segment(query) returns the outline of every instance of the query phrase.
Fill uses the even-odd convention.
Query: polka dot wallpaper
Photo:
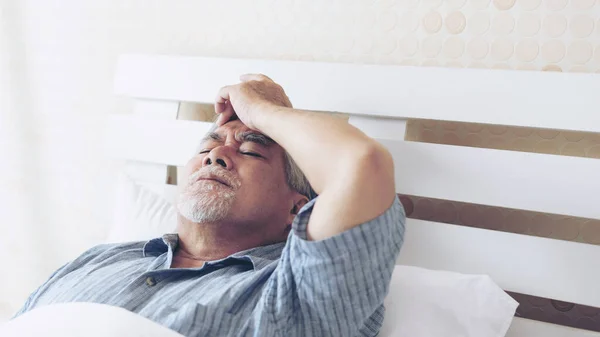
[[[179,5],[181,11],[190,10],[180,16],[180,21],[156,34],[175,40],[167,48],[217,55],[306,60],[458,67],[557,71],[570,72],[600,72],[600,3],[595,0],[363,0],[329,1],[265,0],[252,2],[232,1],[225,3],[208,2],[203,9],[208,12],[223,13],[191,23],[195,16],[194,6]],[[175,5],[168,3],[158,11],[173,12]],[[187,34],[183,28],[190,28]]]

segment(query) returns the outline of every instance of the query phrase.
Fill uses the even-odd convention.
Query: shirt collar
[[[161,237],[152,239],[146,242],[143,247],[143,257],[147,257],[148,255],[152,255],[156,254],[160,255],[169,251],[169,247],[174,252],[178,246],[178,234],[174,233],[172,234],[165,234]]]
[[[207,261],[206,264],[211,265],[223,266],[239,264],[245,264],[250,263],[254,270],[259,270],[276,261],[280,258],[285,242],[282,242],[273,244],[251,248],[246,250],[235,253],[223,259],[212,261]],[[146,257],[149,255],[160,255],[170,251],[174,253],[178,246],[179,237],[177,233],[168,233],[159,238],[155,238],[148,241],[144,244],[143,251],[143,256]]]

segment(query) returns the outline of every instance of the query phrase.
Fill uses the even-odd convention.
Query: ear
[[[292,224],[293,221],[300,210],[309,201],[307,197],[299,193],[295,193],[294,197],[292,200],[292,204],[290,208],[290,211],[288,215],[287,224]]]

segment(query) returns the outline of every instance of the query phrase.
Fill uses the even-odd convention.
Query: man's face
[[[187,164],[184,171],[185,178],[182,185],[178,206],[181,215],[191,221],[200,223],[233,222],[245,224],[244,228],[266,227],[267,223],[275,225],[285,225],[292,203],[293,192],[286,183],[284,165],[284,151],[280,146],[259,132],[251,130],[238,119],[227,123],[217,129],[203,140],[198,152]]]

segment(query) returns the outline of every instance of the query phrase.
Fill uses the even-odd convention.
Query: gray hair
[[[300,168],[296,163],[289,153],[284,149],[284,166],[286,181],[288,186],[293,190],[305,196],[310,200],[316,197],[317,193],[313,189],[308,180]],[[218,127],[216,123],[213,124],[207,133],[208,134],[215,131]]]
[[[310,184],[308,180],[304,174],[288,152],[284,150],[285,173],[288,186],[297,192],[305,196],[310,200],[316,197],[317,195]]]

